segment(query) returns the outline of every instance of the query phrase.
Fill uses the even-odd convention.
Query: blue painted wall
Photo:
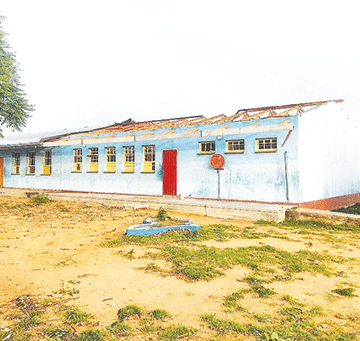
[[[225,164],[224,169],[220,171],[220,193],[222,199],[233,199],[276,202],[286,202],[285,167],[284,152],[287,151],[288,173],[288,193],[290,202],[299,202],[298,143],[298,117],[287,117],[294,126],[293,132],[283,147],[281,146],[288,134],[288,130],[252,133],[229,135],[156,140],[99,144],[94,140],[92,144],[60,146],[45,148],[52,150],[52,176],[41,175],[43,162],[43,149],[29,149],[36,152],[36,170],[35,175],[26,175],[26,157],[27,149],[0,151],[0,155],[5,157],[4,187],[13,187],[98,192],[162,195],[162,150],[176,149],[178,153],[178,180],[177,187],[178,193],[186,197],[209,198],[218,198],[218,174],[210,165],[211,155],[199,155],[199,141],[215,141],[216,153],[221,154],[225,157]],[[156,170],[154,174],[142,174],[142,145],[155,145],[155,158]],[[255,153],[256,138],[268,138],[276,136],[278,143],[277,153]],[[123,146],[135,145],[135,173],[122,173],[123,167]],[[105,147],[116,147],[116,173],[104,173],[105,167]],[[226,140],[245,139],[245,152],[241,154],[225,154]],[[93,147],[99,148],[99,173],[88,173],[88,149]],[[73,173],[73,148],[83,148],[83,168],[81,173]],[[12,175],[12,151],[21,152],[21,164],[20,175]],[[275,125],[283,122],[286,118],[270,118],[257,121],[259,126],[268,125]],[[235,122],[227,124],[228,128],[245,127],[256,122]],[[222,125],[201,125],[197,127],[201,131],[215,129]],[[182,132],[195,127],[175,128],[175,132]],[[170,129],[161,129],[154,131],[154,135],[160,134]],[[145,131],[137,131],[134,136],[142,135]],[[127,135],[119,132],[116,136]]]

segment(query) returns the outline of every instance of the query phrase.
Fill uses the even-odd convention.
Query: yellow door
[[[3,185],[4,173],[4,158],[2,157],[0,157],[0,187],[4,186]]]

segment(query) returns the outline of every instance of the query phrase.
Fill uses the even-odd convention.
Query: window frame
[[[132,146],[123,146],[123,156],[124,160],[123,173],[134,173],[135,171],[135,146],[131,145]]]
[[[12,163],[13,167],[12,172],[13,175],[18,175],[20,174],[20,170],[21,158],[20,152],[13,152],[12,155]]]
[[[143,148],[143,173],[155,173],[155,145],[144,145]]]
[[[77,148],[73,149],[73,172],[76,173],[81,173],[82,171],[82,149],[80,148]]]
[[[269,137],[265,138],[257,138],[256,141],[256,153],[272,153],[277,152],[277,138],[275,137]],[[274,146],[275,144],[275,148]]]
[[[226,140],[226,149],[225,153],[232,154],[243,154],[245,151],[245,140],[243,139],[235,139],[233,140]],[[233,142],[238,142],[239,148],[240,149],[230,149],[229,147],[231,143],[235,143]]]
[[[27,175],[35,175],[36,168],[36,155],[35,151],[28,151],[27,154]]]
[[[199,154],[204,155],[208,155],[215,154],[216,147],[215,142],[216,141],[200,141],[199,144]],[[205,145],[209,144],[209,146],[213,146],[213,151],[212,148],[209,148],[209,151],[202,149],[206,149],[208,148],[203,148],[203,146],[207,146]]]
[[[105,172],[108,173],[115,173],[116,171],[116,147],[105,147],[105,158],[106,156],[105,165]]]
[[[88,149],[88,173],[96,173],[98,172],[99,164],[99,148],[97,147],[93,147]]]
[[[46,150],[44,151],[43,160],[43,171],[42,175],[51,175],[52,173],[52,151],[50,150]]]

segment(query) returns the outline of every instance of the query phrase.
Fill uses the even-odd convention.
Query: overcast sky
[[[132,117],[135,121],[194,115],[214,116],[220,114],[232,115],[239,109],[342,98],[352,111],[358,112],[360,95],[360,63],[358,4],[354,1],[312,1],[170,0],[1,0],[0,14],[6,16],[3,26],[21,69],[21,80],[29,100],[36,108],[23,131],[31,132],[111,124]],[[5,130],[4,135],[9,136],[12,132]]]

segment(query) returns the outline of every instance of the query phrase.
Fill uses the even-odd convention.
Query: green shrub
[[[161,309],[156,309],[152,311],[149,314],[151,317],[157,320],[165,321],[170,318],[170,314],[166,311]]]
[[[156,219],[160,221],[164,221],[170,218],[168,215],[168,214],[164,208],[160,207],[160,208],[156,217]]]
[[[336,289],[332,290],[332,292],[336,293],[342,296],[349,297],[354,297],[354,296],[353,292],[354,294],[355,289],[351,288],[345,288],[341,289]]]
[[[32,201],[37,205],[46,204],[52,201],[47,194],[38,194],[31,198]]]
[[[141,308],[136,305],[129,305],[119,309],[117,314],[119,321],[123,321],[127,318],[134,315],[139,316],[143,315],[142,314],[142,312]]]

